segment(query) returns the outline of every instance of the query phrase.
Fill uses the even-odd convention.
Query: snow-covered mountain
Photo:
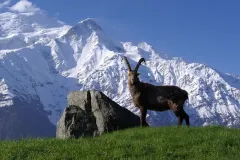
[[[127,108],[134,113],[139,114],[139,110],[133,106],[127,86],[127,68],[122,59],[123,54],[128,57],[132,66],[135,66],[140,57],[144,57],[147,63],[142,65],[139,69],[141,80],[147,82],[158,85],[176,85],[188,91],[189,93],[189,100],[185,105],[186,111],[189,115],[191,124],[196,125],[208,125],[212,124],[223,125],[233,127],[240,127],[240,77],[222,73],[208,66],[197,63],[189,63],[179,58],[169,57],[156,51],[153,47],[144,42],[138,44],[134,44],[130,42],[113,42],[110,38],[105,35],[105,31],[92,19],[86,19],[73,26],[66,25],[42,12],[35,12],[23,13],[8,12],[0,14],[0,131],[0,138],[15,138],[21,136],[54,136],[55,126],[67,104],[67,94],[74,90],[98,89],[122,106]],[[148,111],[147,121],[153,126],[176,124],[177,119],[171,111],[160,112]]]

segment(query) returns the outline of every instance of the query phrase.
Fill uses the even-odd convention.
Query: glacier
[[[231,127],[240,127],[240,76],[220,72],[215,69],[203,64],[186,62],[183,58],[173,57],[158,52],[150,45],[145,42],[140,42],[136,44],[129,42],[116,42],[106,35],[104,30],[93,19],[89,18],[82,21],[73,26],[68,25],[39,11],[40,12],[20,13],[10,12],[0,13],[0,126],[1,130],[0,134],[0,138],[15,138],[21,136],[54,136],[55,126],[59,119],[63,110],[67,105],[67,94],[74,90],[84,90],[93,89],[101,91],[120,105],[139,115],[139,110],[132,104],[130,95],[127,84],[127,68],[125,64],[122,60],[122,56],[127,56],[130,62],[130,65],[134,67],[141,57],[146,58],[146,64],[141,65],[139,69],[140,75],[140,80],[157,85],[176,85],[188,91],[189,95],[189,99],[185,104],[185,109],[190,117],[190,123],[194,126],[221,125]],[[171,111],[160,112],[152,111],[148,111],[147,118],[147,122],[152,126],[174,125],[177,124],[177,119]]]

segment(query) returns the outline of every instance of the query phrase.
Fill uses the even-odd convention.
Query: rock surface
[[[55,137],[56,129],[55,125],[51,123],[46,115],[45,111],[43,109],[43,105],[37,99],[33,100],[33,99],[28,103],[19,99],[15,98],[13,101],[13,105],[9,107],[0,107],[0,140],[13,140],[27,138],[38,138]]]
[[[68,105],[65,109],[57,125],[56,138],[78,138],[84,136],[92,136],[101,135],[102,133],[139,126],[140,124],[140,118],[128,110],[120,106],[105,95],[101,92],[94,90],[87,91],[74,91],[68,94]]]

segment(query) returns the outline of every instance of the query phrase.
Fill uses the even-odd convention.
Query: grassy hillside
[[[33,139],[14,141],[0,141],[0,159],[10,159],[14,160],[19,159],[45,159],[43,160],[52,159],[64,159],[68,160],[77,159],[106,159],[110,160],[117,159],[156,159],[161,160],[174,159],[172,160],[181,159],[190,159],[209,160],[213,159],[220,160],[240,160],[240,129],[230,129],[219,127],[211,127],[199,128],[193,127],[189,128],[183,127],[159,127],[157,128],[138,128],[106,134],[100,137],[94,138],[84,138],[76,140],[38,139]]]

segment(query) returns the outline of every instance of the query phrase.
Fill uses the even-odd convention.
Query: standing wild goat
[[[128,68],[128,85],[129,89],[132,99],[134,105],[140,109],[141,113],[141,126],[145,126],[147,125],[146,120],[146,116],[147,110],[164,111],[171,109],[175,114],[178,118],[178,125],[182,125],[182,122],[184,118],[186,122],[186,125],[190,125],[189,121],[189,117],[186,113],[183,108],[183,106],[185,102],[188,98],[188,93],[180,88],[176,86],[157,86],[147,83],[140,82],[139,77],[138,79],[139,73],[137,73],[138,69],[142,62],[146,62],[144,58],[141,58],[137,64],[135,69],[133,71],[126,57],[124,56],[123,58]]]

